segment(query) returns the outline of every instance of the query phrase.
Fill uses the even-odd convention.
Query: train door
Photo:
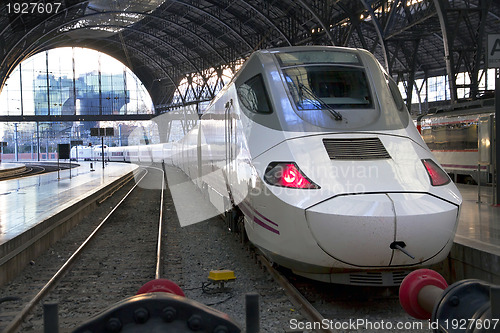
[[[490,165],[491,161],[492,151],[492,147],[493,139],[492,141],[493,128],[492,124],[494,123],[493,114],[488,116],[480,117],[479,120],[477,130],[477,142],[479,157],[479,164],[484,165]]]
[[[231,98],[225,105],[225,135],[226,167],[227,183],[232,184],[235,176],[236,166],[235,160],[236,154],[236,121],[234,116],[233,107],[233,102]]]
[[[492,174],[493,148],[493,133],[494,115],[489,115],[487,116],[483,116],[479,118],[477,132],[478,130],[478,173],[476,181],[478,184],[483,183],[488,183],[493,180],[490,179],[490,174]]]
[[[199,124],[197,136],[197,174],[197,185],[201,188],[203,187],[203,183],[202,178],[203,174],[202,170],[203,166],[202,159],[203,158],[202,153],[202,133],[203,129],[202,124],[200,121]]]
[[[236,163],[235,159],[236,155],[236,123],[234,115],[233,102],[231,98],[225,105],[225,167],[223,171],[223,175],[226,183],[228,195],[227,201],[225,203],[225,217],[227,225],[230,230],[236,230],[236,220],[235,211],[233,208],[235,205],[232,193],[232,188],[236,179]]]

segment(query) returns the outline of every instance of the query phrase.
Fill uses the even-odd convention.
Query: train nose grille
[[[379,138],[352,138],[348,139],[323,139],[323,142],[330,159],[353,160],[387,159],[391,158]]]
[[[353,285],[376,286],[395,286],[400,285],[402,281],[409,273],[409,271],[395,271],[391,272],[370,272],[350,273],[349,278],[349,284]]]

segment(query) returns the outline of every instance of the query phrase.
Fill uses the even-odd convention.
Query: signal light
[[[267,183],[271,185],[291,188],[312,189],[319,189],[320,187],[305,176],[294,162],[273,162],[268,165],[264,178]]]
[[[436,186],[440,186],[448,184],[451,180],[447,174],[431,159],[422,159],[422,163],[423,163],[425,167],[430,179],[431,185]]]

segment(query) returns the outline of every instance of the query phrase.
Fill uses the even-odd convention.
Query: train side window
[[[244,83],[240,85],[237,89],[238,98],[245,108],[252,112],[259,113],[273,113],[269,102],[269,98],[265,87],[262,75],[259,74],[249,79]]]
[[[399,89],[396,84],[392,78],[386,75],[386,79],[390,90],[394,100],[397,108],[399,111],[403,111],[404,107],[404,101],[399,90]]]

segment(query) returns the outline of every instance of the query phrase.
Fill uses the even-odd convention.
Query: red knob
[[[181,288],[175,283],[167,279],[157,279],[149,281],[145,284],[138,290],[137,295],[147,293],[160,292],[164,292],[169,293],[180,296],[185,296],[185,295]]]
[[[435,292],[431,292],[429,296],[420,293],[420,303],[419,300],[419,294],[422,290],[422,288],[429,286],[434,286],[439,291],[446,289],[448,285],[445,279],[438,273],[433,270],[427,269],[420,269],[415,271],[414,271],[407,275],[401,284],[399,291],[400,304],[408,314],[417,319],[431,319],[432,306],[423,307],[422,304],[434,304],[435,300],[431,299],[423,299],[423,297],[430,297],[437,294]]]

